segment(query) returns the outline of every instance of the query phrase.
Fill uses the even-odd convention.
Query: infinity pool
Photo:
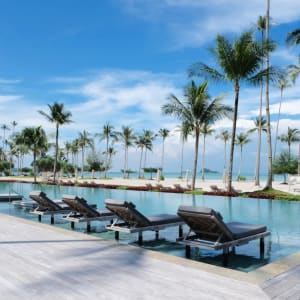
[[[294,253],[300,251],[300,203],[274,200],[238,198],[211,196],[148,192],[142,192],[122,190],[111,190],[107,189],[38,185],[14,183],[0,183],[0,193],[7,193],[12,192],[21,194],[28,199],[29,192],[33,190],[42,190],[52,199],[60,199],[63,194],[75,194],[85,198],[90,204],[95,204],[100,208],[104,208],[104,201],[108,198],[131,201],[136,204],[138,210],[147,215],[159,213],[171,213],[176,214],[179,205],[189,205],[210,207],[220,212],[223,216],[225,222],[234,221],[266,225],[271,232],[271,238],[266,240],[267,253],[263,259],[260,258],[258,240],[236,249],[236,255],[230,257],[230,268],[248,272],[256,268]],[[145,242],[144,247],[152,250],[165,252],[177,256],[185,256],[184,247],[175,242],[178,232],[178,228],[173,228],[160,232],[160,241],[154,241],[154,233],[150,232],[144,235]],[[222,252],[218,251],[199,250],[195,249],[192,253],[192,259],[217,265],[222,265]],[[37,217],[23,210],[15,208],[11,203],[0,203],[0,212],[17,216],[37,221]],[[113,232],[103,232],[105,228],[105,222],[94,222],[92,225],[93,235],[108,239],[113,239]],[[136,239],[136,235],[121,234],[121,243],[133,243]],[[56,215],[55,226],[70,228],[69,224]],[[85,225],[76,225],[76,230],[85,231]],[[49,223],[49,218],[43,217],[42,223]]]

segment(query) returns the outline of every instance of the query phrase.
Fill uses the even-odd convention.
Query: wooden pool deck
[[[85,299],[211,299],[286,299],[300,299],[300,266],[295,266],[287,270],[282,267],[282,274],[275,276],[272,272],[272,268],[261,271],[252,275],[155,252],[136,247],[119,244],[113,241],[107,241],[84,234],[6,215],[0,214],[0,265],[1,269],[0,282],[1,299],[50,299],[70,300]]]

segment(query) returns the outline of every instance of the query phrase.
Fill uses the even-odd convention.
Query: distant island
[[[204,168],[204,173],[212,173],[216,174],[220,172],[212,170],[211,170],[207,168]]]

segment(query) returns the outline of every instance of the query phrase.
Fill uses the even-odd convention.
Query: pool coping
[[[96,240],[104,240],[114,246],[124,247],[128,251],[144,255],[166,262],[180,265],[189,268],[197,269],[222,276],[229,277],[233,279],[262,286],[261,285],[265,282],[283,273],[287,272],[300,264],[300,252],[295,253],[249,272],[245,272],[241,271],[213,265],[201,262],[156,251],[128,244],[125,244],[114,241],[108,240],[98,236],[92,236],[86,233],[75,231],[68,229],[55,226],[48,224],[42,223],[3,213],[0,213],[0,216],[3,216],[7,218],[12,218],[24,223],[33,224],[36,226],[51,228],[51,230],[67,233],[72,236],[80,237],[82,239],[91,239],[91,237]]]

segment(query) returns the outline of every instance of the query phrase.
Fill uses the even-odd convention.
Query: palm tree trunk
[[[109,158],[108,154],[109,156],[108,151],[108,147],[109,141],[107,137],[106,144],[106,163],[104,177],[107,178],[107,174],[108,162],[108,156]]]
[[[205,136],[204,134],[203,143],[203,147],[202,162],[202,167],[201,171],[202,175],[202,181],[203,181],[205,180],[204,175],[204,169],[205,153],[205,143],[206,141]]]
[[[162,170],[160,171],[163,171],[164,159],[164,145],[165,139],[163,139],[162,150],[161,166]]]
[[[226,176],[227,177],[226,171],[227,163],[226,156],[227,158],[227,154],[226,139],[224,142],[224,160],[223,175],[223,181],[226,185],[227,180]]]
[[[84,163],[84,147],[82,147],[82,157],[81,172],[81,178],[83,178]]]
[[[194,162],[193,171],[192,186],[192,190],[196,189],[195,188],[195,184],[197,172],[197,167],[198,155],[199,141],[199,137],[200,133],[198,128],[196,128],[195,133],[195,151]]]
[[[60,125],[56,124],[56,140],[55,155],[54,168],[53,172],[54,174],[53,173],[54,180],[54,184],[56,181],[56,176],[57,168],[58,152],[58,138],[59,130],[59,126]]]
[[[36,151],[33,151],[33,166],[34,180],[35,185],[37,183],[36,178]]]
[[[268,175],[266,184],[265,188],[268,189],[272,188],[272,153],[271,132],[270,118],[269,99],[269,72],[267,72],[266,79],[266,110],[267,130],[267,134],[268,154]],[[267,0],[267,4],[266,23],[266,46],[268,50],[269,40],[269,30],[270,10],[270,0]],[[267,50],[266,61],[266,68],[268,71],[269,67],[269,53]]]
[[[141,152],[139,166],[139,173],[138,177],[141,178],[141,171],[142,159],[143,153],[143,149],[142,147]]]
[[[234,109],[233,122],[232,129],[231,144],[229,162],[229,167],[228,182],[228,186],[227,188],[230,193],[232,189],[232,177],[233,165],[235,140],[236,131],[237,115],[238,111],[239,91],[239,86],[238,81],[235,86],[235,98]]]
[[[241,176],[242,162],[242,144],[240,147],[240,163],[239,167],[238,180],[239,181]]]
[[[183,159],[184,147],[184,143],[182,140],[181,155],[181,159],[180,174],[181,179],[183,176]]]
[[[276,152],[278,137],[279,124],[280,120],[281,111],[282,99],[283,93],[283,89],[281,89],[281,96],[279,105],[277,121],[276,128],[275,138],[274,149],[273,159],[275,162],[276,158]]]

